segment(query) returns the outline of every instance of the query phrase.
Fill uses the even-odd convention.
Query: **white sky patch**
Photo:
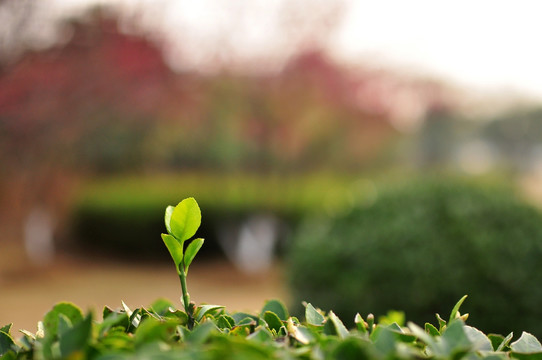
[[[542,76],[537,76],[542,62],[542,48],[538,45],[542,31],[542,23],[539,19],[542,9],[542,2],[525,0],[514,1],[470,0],[441,1],[423,0],[398,1],[392,0],[379,1],[350,1],[350,10],[340,28],[335,39],[333,50],[340,57],[352,62],[361,61],[370,62],[372,57],[376,61],[408,66],[434,73],[470,86],[485,87],[509,87],[533,92],[542,97]]]
[[[542,1],[535,0],[345,0],[346,6],[343,20],[325,42],[335,58],[353,64],[373,63],[378,66],[392,66],[432,75],[464,85],[493,90],[506,88],[542,97],[542,76],[540,72],[542,61],[542,47],[539,42],[542,31]],[[140,0],[136,1],[120,0],[48,0],[59,7],[71,12],[78,10],[83,3],[124,3],[128,9],[142,4],[147,5],[149,16],[144,16],[146,22],[163,30],[167,35],[168,40],[178,44],[169,55],[171,63],[179,58],[191,67],[205,66],[206,61],[219,59],[227,63],[229,59],[238,58],[256,62],[264,58],[279,57],[281,51],[288,54],[288,33],[281,29],[280,10],[286,0],[174,0]],[[304,3],[311,12],[318,1]]]

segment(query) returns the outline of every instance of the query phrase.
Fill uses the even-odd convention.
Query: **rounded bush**
[[[442,313],[453,306],[464,294],[469,295],[461,310],[473,314],[468,323],[483,330],[502,333],[513,330],[519,335],[523,330],[542,335],[542,215],[533,207],[522,202],[504,188],[484,187],[463,181],[423,180],[381,192],[371,204],[360,201],[338,216],[329,216],[307,223],[293,235],[292,244],[287,256],[288,270],[294,307],[305,301],[326,310],[332,309],[343,319],[354,319],[355,313],[383,315],[390,310],[403,310],[407,319],[417,323],[434,322],[436,312],[447,320],[449,314]]]

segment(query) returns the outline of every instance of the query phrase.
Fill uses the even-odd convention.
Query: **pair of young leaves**
[[[167,206],[165,213],[165,223],[168,234],[162,234],[162,238],[172,257],[175,263],[178,274],[182,273],[187,274],[189,267],[197,253],[203,245],[204,240],[200,238],[194,239],[187,247],[184,252],[184,242],[194,236],[201,223],[201,211],[195,199],[191,197],[181,201],[177,206]]]

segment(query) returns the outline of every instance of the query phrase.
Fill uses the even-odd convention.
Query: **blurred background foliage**
[[[466,293],[469,297],[462,312],[471,314],[467,322],[485,332],[505,333],[527,331],[542,335],[542,328],[539,321],[542,293],[539,288],[542,266],[539,260],[542,255],[542,215],[539,210],[519,199],[509,186],[491,181],[433,178],[418,178],[400,186],[380,186],[380,195],[377,199],[360,196],[346,211],[330,216],[320,216],[304,224],[293,237],[288,253],[289,278],[295,304],[299,313],[303,312],[301,302],[307,299],[324,309],[333,309],[341,318],[352,319],[360,309],[370,309],[377,316],[384,316],[391,309],[405,311],[406,318],[418,323],[434,322],[435,315]]]
[[[149,244],[163,229],[163,209],[184,197],[195,196],[204,215],[201,234],[208,240],[204,249],[211,256],[226,256],[247,272],[261,270],[290,248],[291,242],[304,237],[295,231],[305,218],[324,212],[334,228],[330,249],[364,244],[351,244],[348,232],[384,230],[384,235],[395,229],[394,237],[382,236],[382,245],[413,230],[417,242],[414,250],[422,249],[434,236],[436,252],[477,234],[488,240],[492,224],[498,221],[503,231],[495,242],[525,241],[530,246],[539,241],[538,229],[519,234],[512,219],[532,225],[536,210],[485,213],[494,204],[476,200],[479,192],[458,192],[483,213],[476,224],[462,218],[459,234],[455,218],[442,218],[437,229],[428,222],[432,207],[421,215],[411,210],[420,204],[441,201],[420,187],[406,199],[386,197],[391,204],[360,209],[355,218],[341,213],[362,202],[379,204],[380,184],[396,184],[423,174],[477,178],[479,188],[496,181],[506,183],[535,205],[542,201],[542,104],[505,101],[488,97],[475,107],[462,89],[433,77],[409,75],[379,67],[345,66],[324,50],[325,41],[343,14],[340,1],[307,13],[301,1],[284,5],[284,37],[291,40],[281,62],[275,53],[250,63],[234,61],[217,50],[210,69],[172,65],[171,57],[183,59],[191,53],[188,40],[185,49],[173,49],[166,39],[144,29],[149,9],[126,15],[114,7],[91,8],[74,17],[56,19],[56,41],[43,40],[47,32],[34,29],[44,9],[34,1],[0,1],[0,15],[11,20],[1,29],[0,58],[0,243],[26,247],[26,256],[39,265],[52,264],[55,252],[82,249],[113,256],[167,257],[159,241]],[[339,296],[346,301],[359,298],[352,278],[345,278]],[[313,250],[334,257],[324,241]],[[462,294],[454,293],[441,308],[448,309]],[[321,291],[315,288],[298,294],[301,300]],[[295,256],[313,258],[312,245]],[[365,218],[374,220],[379,227],[362,227]],[[368,306],[391,305],[375,298]],[[389,258],[388,249],[379,249],[379,257]],[[348,274],[343,268],[325,276]],[[423,310],[433,312],[438,299]],[[431,254],[422,254],[427,262],[435,261]],[[492,257],[491,252],[477,252],[481,257]],[[338,305],[336,299],[321,306]],[[486,313],[474,303],[476,313]],[[265,72],[256,70],[273,63]],[[405,307],[409,302],[397,295]],[[438,290],[434,296],[449,294]],[[304,266],[293,273],[299,276]],[[423,297],[432,301],[430,292]]]

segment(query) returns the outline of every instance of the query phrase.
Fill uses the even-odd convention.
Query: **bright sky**
[[[542,97],[542,45],[542,2],[535,0],[458,0],[450,1],[428,0],[381,0],[377,1],[351,1],[352,6],[338,37],[336,50],[346,57],[363,58],[370,54],[379,59],[399,64],[411,65],[417,68],[425,69],[468,85],[487,87],[510,87],[534,93]]]
[[[352,64],[369,62],[375,65],[392,66],[435,75],[459,84],[496,91],[503,89],[514,90],[542,98],[542,40],[542,1],[534,0],[345,0],[346,8],[343,20],[326,41],[334,56]],[[116,0],[130,4],[147,3],[157,11],[148,11],[145,21],[160,25],[191,48],[191,61],[195,64],[203,62],[206,57],[213,56],[227,57],[234,53],[243,57],[261,58],[274,53],[274,49],[285,45],[289,35],[278,30],[279,12],[282,2],[291,0],[204,0],[194,1],[140,0],[136,1]],[[317,3],[327,4],[325,0],[298,0],[304,11],[312,12]],[[49,0],[68,9],[88,0]],[[173,52],[171,57],[179,55]]]

